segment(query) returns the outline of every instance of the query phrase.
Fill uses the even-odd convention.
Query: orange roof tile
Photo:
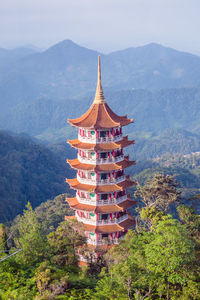
[[[137,202],[129,198],[126,200],[118,204],[106,205],[102,206],[86,205],[88,204],[79,203],[76,197],[72,198],[66,198],[66,200],[69,204],[71,208],[77,210],[81,210],[90,212],[105,213],[118,212],[123,211],[131,207],[137,203]]]
[[[82,163],[77,159],[67,160],[67,161],[72,168],[80,170],[95,171],[101,171],[99,172],[118,170],[127,168],[135,164],[135,161],[130,161],[128,156],[125,156],[123,161],[115,163],[105,164],[101,164],[97,165],[93,164],[88,164]]]
[[[117,184],[107,185],[96,185],[98,186],[93,185],[89,185],[80,183],[77,179],[78,178],[70,179],[66,179],[66,180],[72,189],[86,191],[103,193],[106,192],[120,191],[124,189],[126,189],[136,184],[135,182],[130,180],[130,176],[128,174],[123,182]]]
[[[73,126],[87,128],[112,128],[121,126],[125,126],[133,122],[133,119],[127,119],[127,116],[119,116],[114,113],[111,109],[106,102],[104,103],[93,103],[92,105],[86,113],[80,117],[75,119],[68,119],[68,122]]]
[[[132,144],[134,144],[134,142],[133,140],[131,141],[128,140],[128,136],[124,136],[122,140],[118,142],[106,143],[96,144],[84,143],[78,140],[79,139],[72,140],[68,140],[68,143],[73,147],[77,149],[90,150],[95,150],[103,151],[107,150],[108,151],[110,150],[123,148],[128,146]]]

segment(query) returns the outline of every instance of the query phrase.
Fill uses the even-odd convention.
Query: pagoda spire
[[[101,82],[101,71],[100,56],[98,56],[98,73],[97,86],[96,91],[95,98],[93,103],[97,104],[104,103],[106,102],[104,96],[103,90]]]

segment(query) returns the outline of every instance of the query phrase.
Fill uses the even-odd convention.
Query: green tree
[[[153,239],[145,248],[146,265],[148,270],[157,276],[157,290],[161,296],[166,295],[167,299],[170,299],[170,293],[175,294],[173,292],[177,285],[184,286],[188,284],[187,271],[189,274],[189,270],[194,261],[194,248],[195,246],[193,242],[190,238],[187,229],[176,220],[173,219],[169,216],[165,216],[158,224],[155,230]]]
[[[35,264],[40,262],[45,258],[46,258],[49,252],[48,249],[48,245],[47,240],[44,235],[43,235],[41,230],[41,226],[38,221],[35,213],[32,208],[30,203],[28,203],[26,207],[26,210],[24,210],[24,215],[21,217],[18,228],[19,232],[19,237],[15,239],[15,242],[18,247],[22,248],[22,251],[18,257],[26,264],[34,265]]]
[[[149,180],[148,179],[143,187],[139,183],[137,186],[137,190],[135,193],[135,197],[139,197],[146,207],[150,207],[154,206],[158,209],[162,210],[166,213],[169,209],[170,204],[173,203],[177,204],[180,196],[180,192],[178,191],[177,190],[177,184],[174,179],[174,176],[161,174],[155,174],[153,178]]]
[[[97,285],[95,297],[98,299],[135,299],[139,300],[148,299],[199,299],[200,295],[199,286],[199,278],[195,263],[195,244],[185,226],[181,224],[178,220],[174,220],[170,215],[164,215],[154,223],[154,227],[152,231],[143,230],[138,233],[130,231],[120,245],[113,248],[107,255],[108,271],[101,274],[102,276]]]
[[[78,259],[77,252],[79,247],[83,247],[85,245],[86,241],[86,240],[83,229],[80,224],[77,221],[73,220],[71,221],[65,221],[61,223],[58,227],[55,232],[50,233],[47,237],[50,245],[53,252],[53,258],[52,258],[54,262],[55,263],[61,266],[69,265],[76,266],[78,265]]]

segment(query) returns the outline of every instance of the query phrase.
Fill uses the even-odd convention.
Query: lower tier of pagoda
[[[118,159],[114,159],[113,161],[108,159],[103,161],[105,162],[101,164],[98,164],[92,163],[92,161],[89,163],[88,164],[86,160],[83,164],[83,162],[80,162],[78,158],[70,160],[67,160],[71,168],[78,170],[95,171],[101,172],[119,170],[124,169],[129,167],[135,164],[135,161],[131,161],[129,160],[129,156],[125,156],[119,161],[116,160]],[[89,159],[88,162],[90,161]]]
[[[129,141],[128,138],[128,136],[124,136],[120,141],[112,141],[112,139],[106,138],[103,139],[107,141],[111,140],[109,141],[111,142],[96,143],[96,139],[93,139],[93,142],[95,143],[91,143],[92,139],[92,135],[91,138],[85,138],[86,141],[89,140],[89,142],[83,142],[78,139],[72,140],[68,140],[68,143],[73,147],[77,149],[100,151],[101,151],[125,148],[126,147],[131,145],[135,143],[134,142],[133,140]]]
[[[96,250],[96,247],[108,245],[117,244],[119,243],[121,239],[123,239],[129,228],[133,227],[135,225],[135,221],[131,215],[127,214],[125,220],[123,220],[118,224],[116,223],[97,226],[96,225],[86,224],[78,220],[77,217],[76,216],[70,217],[66,216],[65,219],[67,220],[72,219],[72,218],[77,220],[82,224],[84,229],[85,235],[87,239],[87,244],[93,246]]]
[[[72,209],[77,210],[85,211],[89,212],[100,213],[108,213],[125,211],[126,209],[130,208],[138,202],[132,200],[130,197],[130,195],[127,195],[127,199],[126,200],[116,204],[115,203],[108,205],[110,204],[104,205],[98,205],[98,201],[96,205],[80,203],[76,197],[72,198],[66,198],[66,200],[69,204]]]
[[[125,180],[121,182],[116,184],[101,185],[95,186],[97,185],[92,185],[80,183],[77,178],[71,179],[66,179],[66,181],[70,186],[72,189],[85,191],[101,193],[107,193],[115,191],[121,191],[131,187],[137,183],[131,180],[129,175],[127,175]]]

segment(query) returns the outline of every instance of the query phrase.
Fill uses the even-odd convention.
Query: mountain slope
[[[37,144],[29,139],[17,136],[13,136],[4,131],[0,131],[0,137],[1,141],[0,146],[0,222],[8,221],[12,219],[23,210],[27,202],[30,201],[33,207],[37,206],[42,202],[59,194],[67,191],[68,187],[65,182],[65,176],[71,176],[71,172],[65,163],[51,151],[45,147]]]

